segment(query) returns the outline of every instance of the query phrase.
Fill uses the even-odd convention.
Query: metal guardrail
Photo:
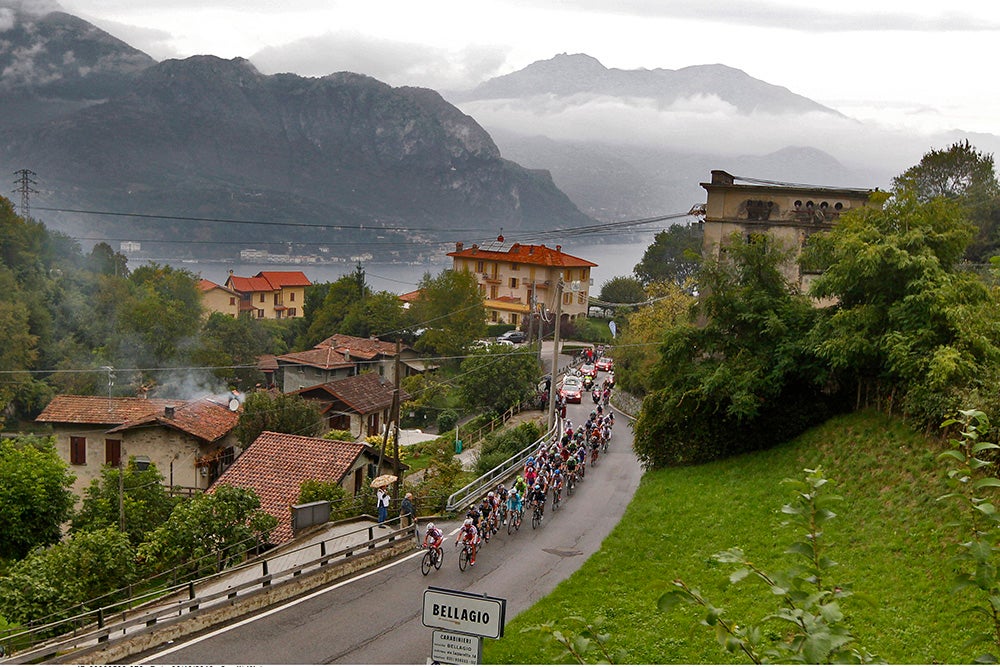
[[[449,496],[446,506],[446,511],[453,512],[469,503],[472,499],[477,498],[485,492],[494,488],[496,480],[509,478],[522,467],[528,456],[538,449],[539,444],[552,438],[558,431],[558,420],[557,425],[544,434],[530,445],[491,470]]]
[[[376,534],[375,524],[358,530],[253,561],[216,575],[147,594],[88,612],[92,620],[89,627],[20,652],[6,651],[0,664],[23,664],[50,659],[54,656],[87,647],[103,646],[154,626],[159,622],[211,609],[269,588],[376,551],[395,546],[397,541],[416,536],[416,525]],[[36,634],[46,628],[36,628],[24,633],[13,634],[0,639],[8,649],[27,633]],[[347,546],[328,553],[327,545],[335,540],[352,542]],[[220,579],[242,578],[243,580],[220,588]],[[56,626],[80,619],[81,615],[73,619],[65,619],[50,625]],[[315,556],[304,552],[315,551]]]

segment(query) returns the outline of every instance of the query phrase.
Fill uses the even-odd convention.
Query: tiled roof
[[[404,302],[411,303],[416,301],[420,298],[422,294],[422,290],[416,290],[399,295],[399,299]]]
[[[36,420],[40,422],[84,424],[99,424],[118,425],[157,411],[161,412],[166,407],[183,405],[187,401],[177,400],[136,398],[132,397],[112,397],[68,395],[57,395],[49,403]]]
[[[277,371],[279,368],[276,355],[265,354],[259,356],[257,360],[257,368],[261,371]]]
[[[262,271],[251,277],[243,277],[232,275],[227,279],[227,284],[234,290],[245,293],[252,292],[274,292],[286,287],[304,287],[312,284],[302,271]]]
[[[305,365],[327,370],[338,368],[353,367],[354,363],[345,359],[343,355],[332,348],[326,347],[281,355],[277,357],[277,361],[288,364]]]
[[[321,385],[303,388],[292,393],[299,394],[308,393],[314,395],[320,390],[344,403],[358,414],[365,415],[391,407],[394,387],[390,382],[376,373],[371,372],[332,381]],[[413,398],[406,391],[400,389],[400,403]]]
[[[263,510],[278,519],[279,523],[272,533],[271,541],[279,545],[293,538],[290,507],[297,502],[302,482],[312,480],[340,483],[367,446],[363,443],[337,441],[264,431],[213,484],[209,492],[222,485],[253,489],[260,498]]]
[[[557,267],[594,267],[599,265],[594,263],[562,252],[560,245],[553,249],[544,245],[530,245],[515,243],[508,245],[504,244],[493,244],[488,248],[480,247],[474,243],[472,247],[447,253],[450,257],[500,261],[521,264]]]
[[[235,294],[235,291],[227,287],[215,283],[209,280],[203,278],[199,280],[199,289],[203,292],[208,292],[217,289],[221,290],[230,294]]]
[[[334,334],[316,345],[315,348],[332,348],[343,354],[349,353],[352,358],[357,357],[368,360],[381,356],[395,356],[395,343],[381,341],[377,339],[356,337],[340,334]]]
[[[109,433],[120,432],[137,428],[158,425],[178,430],[210,443],[224,437],[234,429],[239,419],[239,413],[208,399],[200,399],[175,406],[173,417],[168,417],[163,409],[158,410],[127,422],[109,431]]]

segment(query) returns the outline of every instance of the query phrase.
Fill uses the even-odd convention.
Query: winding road
[[[138,664],[422,664],[430,659],[432,630],[421,623],[422,596],[428,585],[507,599],[507,620],[534,604],[587,560],[621,518],[638,485],[642,472],[631,450],[632,434],[626,419],[619,414],[610,448],[570,498],[564,494],[562,506],[556,513],[548,506],[543,524],[533,531],[528,520],[510,537],[503,530],[481,549],[475,566],[460,572],[454,543],[459,521],[441,522],[445,535],[445,556],[442,568],[422,577],[419,551],[337,584],[329,585],[288,603],[248,617],[202,635],[161,647],[136,660]],[[593,406],[586,396],[584,404],[569,406],[568,413],[574,424],[582,423]]]

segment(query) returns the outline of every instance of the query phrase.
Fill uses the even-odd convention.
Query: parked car
[[[596,370],[601,371],[611,371],[613,368],[613,359],[610,357],[600,357],[595,364]]]
[[[563,399],[568,403],[582,403],[583,383],[581,378],[574,376],[566,376],[563,381],[559,391]]]
[[[512,343],[518,344],[526,342],[527,338],[527,334],[525,332],[514,329],[506,332],[497,337],[498,342],[501,341],[508,341]]]

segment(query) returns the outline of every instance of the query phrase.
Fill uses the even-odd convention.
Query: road
[[[460,572],[453,540],[459,521],[442,522],[446,537],[443,568],[422,577],[419,565],[420,551],[344,582],[331,585],[291,602],[195,638],[164,647],[139,660],[140,664],[421,664],[430,657],[432,629],[421,625],[422,594],[429,585],[507,599],[507,620],[534,604],[587,560],[621,518],[638,485],[642,472],[631,450],[631,432],[624,417],[616,423],[611,447],[577,489],[555,513],[548,506],[543,524],[535,531],[527,520],[511,537],[501,530],[480,552],[475,566]],[[583,422],[593,405],[586,401],[581,406],[569,405],[568,415],[576,425]],[[499,641],[518,640],[513,636]]]

